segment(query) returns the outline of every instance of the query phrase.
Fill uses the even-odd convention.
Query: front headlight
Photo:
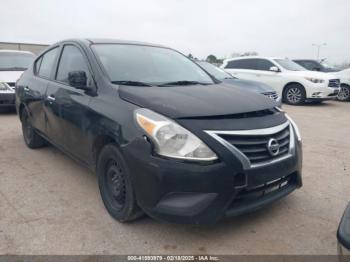
[[[190,132],[173,121],[159,114],[147,109],[141,108],[134,111],[137,124],[143,129],[154,144],[156,153],[163,156],[180,159],[202,161],[212,161],[218,158],[216,154],[205,144],[200,139]]]
[[[305,77],[305,79],[314,83],[323,83],[326,81],[323,79],[321,79],[309,77]]]

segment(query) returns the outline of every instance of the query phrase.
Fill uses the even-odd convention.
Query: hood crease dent
[[[154,111],[172,118],[219,116],[230,115],[263,110],[272,108],[277,105],[274,101],[260,94],[232,87],[232,85],[218,84],[212,85],[198,85],[182,86],[160,87],[155,86],[149,87],[119,86],[119,94],[122,99],[137,105]]]

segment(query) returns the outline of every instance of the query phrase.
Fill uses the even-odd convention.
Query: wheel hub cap
[[[349,88],[341,87],[341,89],[338,95],[338,99],[343,100],[349,99],[350,95],[350,90]]]
[[[301,99],[302,95],[300,89],[296,88],[292,88],[288,90],[287,94],[287,98],[289,102],[294,103],[298,103]]]
[[[126,193],[126,191],[125,182],[122,170],[118,163],[113,160],[108,166],[106,175],[108,188],[111,198],[113,199],[114,205],[117,209],[122,209],[125,203]]]

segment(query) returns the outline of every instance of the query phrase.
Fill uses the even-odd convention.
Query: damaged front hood
[[[159,87],[155,86],[149,87],[119,86],[119,94],[122,99],[137,105],[157,112],[172,118],[198,117],[213,116],[220,116],[236,114],[257,111],[273,108],[277,105],[273,100],[257,93],[243,90],[239,88],[233,88],[232,85],[220,84],[215,84],[211,85],[199,85],[181,86]]]

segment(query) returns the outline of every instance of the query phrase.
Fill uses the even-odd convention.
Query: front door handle
[[[25,86],[24,88],[24,92],[25,91],[27,92],[31,90],[27,87],[29,86]]]
[[[47,95],[47,100],[51,102],[55,101],[56,100],[54,96],[50,95],[48,97]]]

